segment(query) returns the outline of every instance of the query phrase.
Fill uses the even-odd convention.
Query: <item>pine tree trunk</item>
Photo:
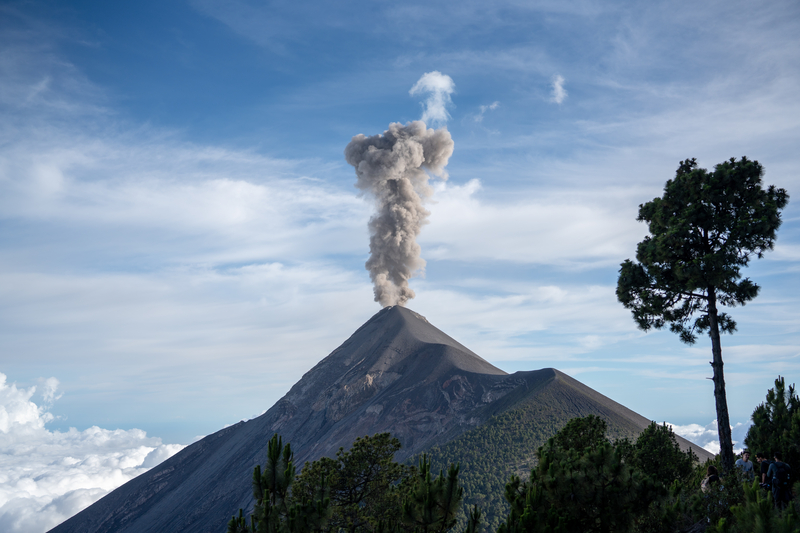
[[[722,465],[725,472],[731,472],[734,467],[734,460],[732,438],[726,397],[721,344],[719,326],[717,317],[716,298],[715,290],[712,286],[708,292],[708,298],[709,334],[711,338],[713,359],[711,363],[713,371],[714,394],[716,403],[717,421],[720,446],[720,453]]]

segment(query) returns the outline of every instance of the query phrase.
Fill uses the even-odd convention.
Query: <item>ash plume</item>
[[[403,305],[416,294],[408,287],[408,280],[425,266],[420,247],[416,240],[430,213],[423,207],[424,200],[432,195],[433,190],[428,183],[429,173],[446,181],[447,175],[444,169],[453,151],[454,143],[447,129],[428,129],[423,121],[416,121],[406,124],[392,123],[382,135],[368,136],[357,134],[345,148],[346,161],[355,167],[357,178],[356,187],[375,198],[376,212],[370,220],[370,257],[365,265],[374,284],[375,301],[384,306]]]

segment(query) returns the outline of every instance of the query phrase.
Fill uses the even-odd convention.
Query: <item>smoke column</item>
[[[406,124],[392,123],[383,134],[367,137],[362,134],[356,135],[345,148],[346,161],[355,167],[358,188],[374,197],[377,211],[370,220],[370,257],[365,265],[374,284],[375,300],[383,306],[403,305],[416,294],[408,287],[408,280],[426,265],[416,239],[430,214],[423,205],[424,200],[432,195],[432,188],[428,185],[429,173],[446,180],[447,174],[444,169],[453,151],[454,143],[447,129],[428,129],[423,121],[416,121]]]

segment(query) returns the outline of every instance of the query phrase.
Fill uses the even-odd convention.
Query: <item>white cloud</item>
[[[349,190],[332,186],[294,171],[298,162],[279,161],[250,151],[225,149],[180,142],[152,131],[133,141],[128,135],[109,131],[104,139],[53,128],[45,136],[33,128],[20,128],[14,141],[8,143],[0,155],[0,208],[5,216],[24,222],[27,228],[46,227],[56,221],[61,228],[72,228],[69,249],[56,244],[54,249],[75,256],[81,251],[85,258],[121,254],[151,257],[164,265],[180,257],[181,262],[238,262],[290,257],[296,261],[311,256],[357,252],[366,247],[365,229],[370,207]],[[17,251],[35,248],[35,242],[16,242]]]
[[[475,122],[482,123],[484,116],[487,111],[494,110],[498,108],[500,104],[499,101],[494,101],[492,104],[479,106],[480,111],[473,118]]]
[[[455,84],[450,76],[445,75],[438,71],[433,71],[424,74],[414,85],[408,93],[413,96],[418,95],[428,94],[427,98],[423,104],[423,113],[421,120],[430,126],[443,125],[449,120],[450,116],[446,108],[448,105],[452,104],[451,95],[455,90]]]
[[[552,84],[551,101],[557,104],[561,104],[565,99],[568,95],[567,91],[565,90],[564,85],[565,79],[560,75],[555,75],[552,79]]]
[[[436,183],[436,203],[430,206],[431,224],[419,239],[426,259],[473,261],[507,261],[521,263],[569,266],[598,266],[615,267],[626,257],[630,257],[647,229],[635,220],[636,213],[634,200],[623,200],[637,193],[613,188],[595,189],[588,193],[573,190],[554,192],[519,191],[515,198],[491,203],[480,196],[482,183],[475,178],[463,185]],[[629,209],[620,209],[620,205],[628,205]]]
[[[530,281],[512,281],[498,282],[491,278],[490,279],[453,280],[451,288],[443,288],[447,280],[435,284],[421,281],[417,284],[418,296],[410,306],[414,309],[423,312],[432,323],[489,361],[499,364],[511,362],[527,362],[529,370],[545,366],[554,366],[565,371],[566,363],[601,346],[615,343],[638,333],[631,333],[629,313],[616,302],[613,287],[585,285],[545,285]],[[557,347],[544,338],[554,335],[569,337],[562,340]],[[576,336],[575,323],[580,323],[580,334]]]
[[[713,5],[688,21],[660,8],[630,11],[609,7],[609,26],[598,29],[607,38],[623,23],[640,30],[623,34],[628,55],[594,50],[569,68],[570,82],[590,89],[592,99],[574,120],[542,121],[542,106],[566,94],[564,78],[549,78],[562,68],[548,39],[476,47],[473,21],[508,31],[509,15],[527,33],[530,20],[517,8],[480,5],[444,18],[416,10],[417,6],[390,6],[382,20],[402,29],[403,45],[390,48],[398,61],[368,56],[354,69],[320,69],[312,81],[272,87],[266,98],[237,102],[264,125],[257,135],[224,121],[218,135],[178,114],[158,116],[155,108],[132,117],[134,106],[119,105],[129,86],[95,87],[51,40],[64,31],[30,32],[25,43],[0,53],[0,102],[5,112],[0,128],[0,210],[5,218],[0,270],[0,351],[9,363],[44,366],[63,380],[71,395],[70,422],[85,427],[101,416],[131,420],[130,398],[137,397],[136,411],[147,413],[148,431],[183,431],[190,437],[270,406],[314,363],[338,345],[375,310],[365,270],[367,206],[355,196],[334,139],[349,137],[354,103],[369,105],[369,117],[391,108],[391,92],[433,65],[444,65],[476,102],[500,101],[515,113],[490,113],[495,103],[471,109],[505,134],[489,138],[456,131],[455,179],[440,191],[421,241],[431,280],[414,279],[419,296],[412,305],[443,330],[488,359],[519,362],[518,369],[569,364],[589,384],[638,411],[681,422],[713,418],[713,410],[695,411],[707,395],[708,349],[699,346],[696,358],[666,332],[646,339],[614,297],[614,273],[620,261],[631,256],[647,228],[635,221],[637,204],[658,194],[680,159],[696,155],[706,167],[733,155],[755,155],[768,167],[768,182],[796,190],[797,80],[797,19],[785,15],[795,7],[784,1],[784,8],[755,11],[757,31],[729,31],[755,22]],[[738,420],[748,415],[776,374],[796,370],[796,282],[788,277],[779,289],[786,301],[758,309],[766,294],[735,314],[741,328],[754,319],[765,326],[737,352],[732,348],[729,381],[756,380],[766,384],[739,388],[729,401],[739,403]],[[276,50],[289,34],[304,35],[294,17],[239,2],[221,2],[214,9],[227,24]],[[438,80],[415,84],[423,97],[440,95],[431,109],[446,121],[454,84],[442,74]],[[799,254],[788,216],[772,258],[795,270]],[[596,3],[574,8],[581,18],[561,19],[568,39],[596,27]],[[426,53],[443,47],[404,45],[430,30],[432,36],[467,35],[469,46],[453,42],[439,56]],[[302,143],[330,160],[281,160],[263,154],[295,154]],[[647,382],[671,392],[646,394],[628,384],[652,376]],[[62,507],[91,493],[76,491],[52,501]],[[692,38],[678,43],[663,36],[689,27]],[[140,125],[150,120],[180,128],[180,134]],[[330,10],[317,13],[319,25],[332,23]],[[472,113],[460,124],[483,129]],[[374,32],[380,24],[363,24],[357,31]],[[349,109],[346,114],[319,113],[321,109]],[[208,144],[184,142],[188,138],[204,138]]]
[[[163,444],[160,438],[148,437],[143,430],[107,430],[95,426],[82,431],[72,428],[65,432],[47,430],[46,424],[55,418],[48,410],[56,395],[58,380],[52,378],[46,379],[42,395],[43,405],[37,405],[32,399],[37,387],[19,388],[14,384],[7,384],[7,376],[0,372],[0,530],[9,533],[39,533],[50,529],[99,499],[112,490],[146,471],[181,450],[183,445]]]
[[[675,433],[700,446],[706,450],[714,454],[718,454],[720,450],[717,420],[715,420],[704,426],[699,424],[677,425],[666,423],[672,428]],[[744,448],[744,440],[750,427],[753,425],[751,421],[735,423],[731,428],[734,453],[740,453]]]

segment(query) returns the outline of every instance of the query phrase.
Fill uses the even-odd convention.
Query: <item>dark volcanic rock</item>
[[[297,464],[335,453],[341,446],[348,447],[357,437],[387,431],[399,438],[403,446],[401,459],[450,440],[497,414],[531,401],[545,416],[552,407],[581,416],[592,414],[608,419],[611,425],[636,433],[645,427],[649,421],[553,368],[507,375],[427,322],[424,317],[399,306],[382,309],[339,347],[302,377],[282,399],[260,417],[224,429],[198,441],[148,472],[132,480],[51,531],[55,533],[156,532],[223,532],[229,519],[239,508],[252,509],[251,479],[253,467],[265,460],[268,441],[275,432],[292,444]]]

